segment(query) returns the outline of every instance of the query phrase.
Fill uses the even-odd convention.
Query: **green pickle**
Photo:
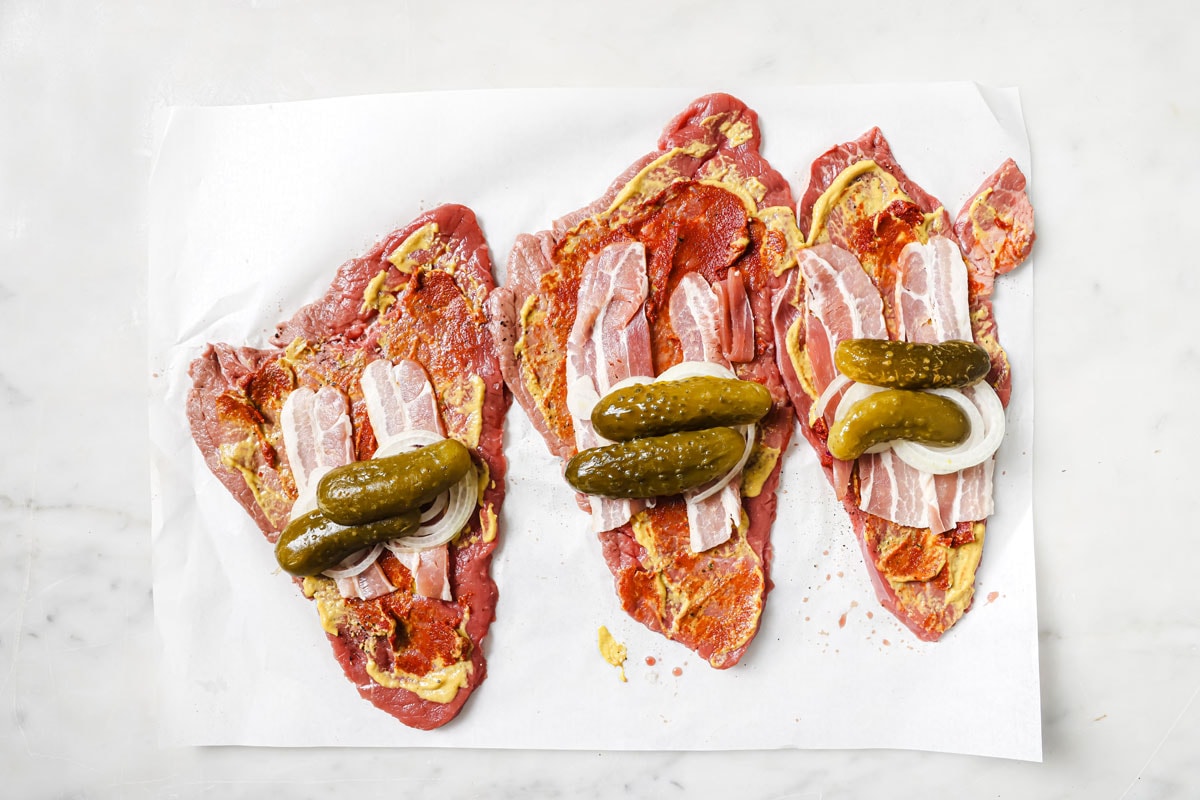
[[[677,494],[720,477],[734,468],[744,452],[745,440],[737,431],[727,427],[716,427],[703,430],[678,432],[588,449],[580,452],[568,462],[565,478],[575,490],[588,494],[622,498],[647,498]]]
[[[292,520],[277,539],[275,552],[277,561],[284,570],[293,575],[302,576],[316,575],[335,566],[352,553],[381,542],[411,534],[419,526],[419,510],[413,509],[404,514],[363,525],[344,526],[327,519],[318,509]]]
[[[388,457],[355,462],[335,468],[325,475],[318,484],[317,495],[319,509],[330,520],[342,525],[360,525],[396,516],[429,502],[458,482],[472,465],[471,456],[467,448],[455,439],[444,440],[411,452]]]
[[[633,385],[608,393],[593,409],[591,420],[595,431],[609,440],[621,441],[676,432],[758,422],[771,409],[772,398],[769,391],[758,382],[733,379],[701,376],[688,378]]]
[[[953,400],[926,392],[899,390],[883,390],[854,403],[844,417],[832,425],[827,442],[829,453],[839,460],[849,461],[857,458],[872,446],[894,440],[903,439],[931,445],[951,446],[964,441],[970,433],[970,423],[965,413]]]
[[[976,383],[987,375],[990,369],[990,360],[986,350],[971,342],[955,340],[935,344],[902,342],[878,339],[849,339],[839,343],[835,352],[835,365],[840,372],[855,381],[893,389],[955,388]]]

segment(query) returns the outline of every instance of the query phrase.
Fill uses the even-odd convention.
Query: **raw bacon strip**
[[[835,349],[841,341],[857,338],[887,338],[882,302],[879,293],[852,253],[831,244],[822,244],[802,251],[798,259],[799,268],[804,277],[808,313],[806,317],[806,348],[812,368],[816,392],[823,393],[837,373],[833,358]],[[853,464],[830,457],[835,493],[839,500],[846,495]],[[839,396],[828,402],[824,415],[826,430],[832,424]]]
[[[952,525],[966,521],[986,520],[994,512],[993,489],[993,478],[995,459],[994,455],[982,463],[951,474],[934,476],[938,484],[942,507]],[[978,407],[982,407],[976,396],[974,387],[965,387],[960,391]],[[946,505],[946,497],[950,497],[950,505]],[[951,484],[953,489],[948,488],[945,484]]]
[[[348,463],[353,459],[352,440],[352,430],[348,412],[347,398],[337,389],[328,385],[317,389],[313,411],[313,419],[318,438],[317,457],[317,466],[322,469],[328,469]]]
[[[931,529],[936,534],[954,527],[953,522],[944,522],[937,494],[937,487],[933,476],[915,469],[903,462],[890,449],[879,453],[865,454],[857,460],[860,489],[859,507],[870,514],[907,527]]]
[[[718,306],[717,316],[720,321],[719,338],[722,353],[728,361],[731,347],[733,322],[730,316],[730,308],[727,289],[724,281],[717,280],[713,283],[711,288],[716,298]]]
[[[280,418],[285,447],[299,495],[290,515],[294,518],[316,508],[316,487],[321,478],[334,467],[349,463],[353,460],[352,430],[345,396],[336,388],[323,386],[316,391],[303,387],[296,390],[289,395],[281,411]]]
[[[576,317],[566,345],[566,375],[569,408],[575,409],[572,413],[577,449],[582,450],[609,443],[595,432],[588,417],[591,407],[617,382],[633,375],[653,376],[649,335],[644,309],[648,288],[644,247],[639,243],[623,243],[609,246],[587,262],[581,277]],[[587,496],[592,515],[592,525],[596,532],[613,529],[628,522],[642,506],[638,501]],[[588,409],[588,414],[575,412],[580,409]]]
[[[732,267],[724,281],[713,282],[712,288],[717,297],[719,308],[722,353],[730,363],[747,363],[754,359],[754,316],[741,271]]]
[[[967,301],[966,271],[957,247],[946,237],[932,236],[927,244],[913,242],[905,246],[898,259],[895,302],[898,331],[901,339],[926,343],[971,338]],[[859,461],[860,506],[864,511],[902,525],[923,528],[939,533],[953,528],[958,520],[952,517],[959,479],[959,475],[933,476],[916,470],[888,453],[864,455]]]
[[[306,387],[301,387],[292,392],[283,405],[280,418],[286,453],[298,494],[301,498],[309,494],[309,476],[317,469],[316,440],[312,424],[312,412],[315,402],[315,391]]]
[[[298,388],[289,395],[281,412],[281,423],[286,450],[299,494],[292,512],[293,518],[316,508],[316,491],[319,480],[332,468],[353,462],[351,429],[346,398],[337,388],[322,386],[315,392],[305,387]],[[335,580],[341,597],[369,600],[391,593],[395,588],[376,562],[357,576]]]
[[[534,234],[522,234],[518,236],[507,262],[507,284],[492,291],[487,300],[486,307],[488,329],[495,343],[497,357],[504,380],[521,406],[528,409],[544,408],[541,398],[536,396],[527,383],[525,371],[531,369],[524,359],[518,360],[516,355],[521,338],[522,326],[521,314],[524,301],[537,293],[543,277],[556,269],[552,260],[553,240],[548,230]],[[555,454],[564,459],[570,458],[574,452],[573,441],[556,435],[542,413],[530,414],[531,421]]]
[[[835,245],[823,244],[802,251],[798,260],[805,281],[808,309],[822,324],[827,334],[828,346],[810,354],[817,391],[822,392],[836,375],[832,352],[841,341],[854,338],[888,338],[883,319],[883,305],[878,291],[853,254]]]
[[[443,584],[441,598],[448,601],[453,599],[449,585],[446,579],[448,564],[448,547],[443,547],[427,549],[420,552],[415,578],[418,593],[431,597],[436,596],[436,587],[439,581]],[[422,587],[430,587],[423,591]]]
[[[900,254],[897,290],[898,325],[908,341],[937,343],[953,339],[973,341],[970,317],[967,267],[957,244],[943,236],[931,236],[928,244],[911,243]],[[988,466],[980,465],[948,475],[923,476],[921,486],[929,511],[929,527],[936,534],[952,529],[960,522],[985,519],[991,512],[991,466],[993,459],[988,459]],[[974,403],[974,390],[966,389],[963,394]]]
[[[437,598],[448,601],[454,600],[447,578],[447,562],[448,550],[447,545],[419,551],[391,551],[394,556],[408,569],[414,580],[414,591],[424,597]]]
[[[900,336],[905,342],[938,343],[950,340],[973,341],[969,310],[967,272],[962,256],[955,242],[943,236],[931,236],[927,244],[911,243],[904,248],[899,259],[896,303]]]
[[[723,355],[718,333],[720,321],[716,300],[707,281],[697,273],[686,273],[680,278],[670,299],[669,310],[672,329],[679,341],[684,361],[704,361],[728,367],[728,362]]]
[[[379,447],[383,447],[399,434],[411,430],[424,430],[445,436],[438,410],[436,397],[421,365],[411,360],[403,360],[393,366],[388,361],[380,359],[372,362],[363,370],[361,385],[369,419]]]
[[[708,283],[700,274],[692,272],[682,276],[670,298],[669,311],[672,328],[679,339],[684,361],[704,361],[728,367],[719,340],[720,315],[717,300]],[[741,512],[740,493],[740,476],[735,476],[722,490],[702,500],[692,499],[703,487],[685,494],[690,536],[690,545],[693,552],[699,553],[726,542],[740,521]]]
[[[410,360],[403,360],[393,365],[382,358],[367,364],[362,373],[361,384],[368,416],[381,449],[399,434],[412,430],[423,430],[444,435],[434,390],[420,364]],[[404,558],[397,555],[413,576],[415,594],[452,602],[453,596],[447,571],[447,544]]]
[[[862,457],[858,462],[860,486],[860,507],[872,514],[911,527],[927,527],[928,511],[923,493],[920,489],[921,473],[909,467],[890,451],[886,451]]]
[[[771,298],[771,316],[773,336],[782,379],[789,395],[805,405],[796,407],[797,414],[806,419],[812,400],[804,390],[796,370],[796,366],[789,354],[788,337],[793,328],[801,322],[802,316],[800,309],[798,269],[790,269],[782,286],[775,290]],[[800,348],[805,346],[802,324],[799,339],[795,345]]]
[[[394,592],[396,588],[388,580],[378,560],[363,572],[354,577],[338,579],[335,582],[341,597],[365,600],[371,600]]]

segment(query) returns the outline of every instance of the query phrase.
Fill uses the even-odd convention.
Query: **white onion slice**
[[[854,404],[880,391],[884,391],[883,387],[854,382],[845,391],[835,411],[834,423],[839,422],[850,411]]]
[[[421,447],[434,444],[446,438],[435,432],[423,429],[413,429],[393,435],[379,444],[372,458],[382,458],[397,455]]]
[[[320,480],[335,467],[325,465],[315,468],[309,476],[306,491],[298,496],[290,512],[289,520],[294,520],[318,508],[317,491]]]
[[[573,417],[584,420],[589,419],[594,406],[599,402],[600,398],[594,386],[592,379],[588,377],[579,377],[567,387],[566,403],[569,411]]]
[[[949,474],[982,463],[994,454],[1002,441],[1005,430],[1004,410],[1000,400],[990,385],[984,382],[974,385],[974,402],[958,390],[934,390],[958,403],[972,420],[972,434],[965,442],[949,447],[936,447],[908,441],[893,442],[893,450],[899,458],[916,469],[933,474]],[[974,435],[976,428],[982,429],[980,435]],[[975,425],[975,419],[979,420],[979,425]]]
[[[289,520],[294,520],[318,508],[316,487],[318,482],[314,480],[308,487],[306,492],[298,496],[290,512]]]
[[[755,440],[755,432],[756,428],[754,424],[738,426],[739,431],[745,437],[746,443],[743,453],[736,465],[720,479],[707,488],[694,495],[688,495],[688,499],[694,502],[700,502],[715,494],[725,488],[733,478],[741,473],[749,459]]]
[[[736,375],[731,369],[712,362],[686,361],[670,367],[655,378],[639,375],[632,375],[612,385],[603,397],[607,397],[614,392],[635,385],[697,377],[714,377],[730,379],[736,379]],[[592,407],[603,398],[597,397],[587,409],[585,413],[576,415],[585,418],[590,417]],[[574,413],[570,390],[574,385],[568,391],[568,408]],[[590,379],[582,378],[576,384],[586,381],[590,390],[592,386]],[[579,409],[582,410],[582,402]]]
[[[830,400],[838,391],[852,383],[852,380],[843,374],[838,373],[834,379],[829,383],[812,408],[811,416],[814,418],[820,418],[824,416],[826,407]]]
[[[385,544],[390,549],[399,549],[419,550],[437,547],[450,541],[461,531],[474,513],[477,505],[478,481],[475,469],[472,467],[455,485],[448,490],[448,499],[445,511],[436,521],[422,523],[413,535],[393,539]]]
[[[446,507],[448,500],[448,492],[443,492],[431,503],[429,508],[422,512],[419,518],[419,522],[424,523],[432,519],[442,512]]]
[[[717,363],[696,361],[684,361],[669,368],[657,376],[656,381],[673,380],[679,380],[692,377],[714,377],[736,379],[736,375],[732,370]]]
[[[377,559],[384,549],[383,544],[377,543],[371,548],[367,548],[357,551],[341,561],[336,567],[325,570],[322,574],[336,580],[356,577],[366,571]]]

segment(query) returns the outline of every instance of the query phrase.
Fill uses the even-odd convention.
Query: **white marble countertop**
[[[555,2],[420,4],[225,3],[87,2],[63,5],[13,0],[0,5],[0,434],[8,454],[0,467],[0,769],[14,797],[68,797],[319,796],[338,789],[369,797],[430,788],[440,797],[672,797],[732,795],[779,799],[954,793],[958,797],[1194,797],[1200,778],[1200,616],[1190,586],[1198,564],[1195,524],[1176,520],[1192,490],[1183,464],[1200,442],[1188,403],[1200,384],[1191,320],[1198,289],[1188,246],[1198,227],[1184,205],[1198,175],[1197,15],[1187,3],[1151,2],[1087,9],[1026,1],[975,9],[963,4],[872,2],[807,10],[799,4],[611,3],[569,10]],[[1038,214],[1035,481],[1044,764],[890,750],[675,753],[167,748],[157,746],[148,495],[146,317],[147,194],[154,110],[170,104],[229,104],[446,88],[923,82],[950,79],[1019,87],[1033,150],[1032,196]]]

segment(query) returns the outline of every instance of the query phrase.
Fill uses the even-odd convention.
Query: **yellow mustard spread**
[[[388,688],[402,688],[412,692],[423,699],[440,704],[448,703],[454,699],[459,689],[467,685],[471,669],[470,663],[464,660],[433,670],[422,676],[414,676],[402,671],[386,671],[380,668],[373,659],[368,659],[366,666],[367,672],[375,682]]]
[[[415,252],[432,249],[436,242],[436,238],[439,231],[437,223],[431,222],[414,231],[408,238],[388,256],[388,260],[400,271],[406,273],[413,273],[420,265],[411,257]]]
[[[598,633],[599,637],[599,649],[601,654],[607,662],[620,670],[620,679],[624,682],[628,682],[623,666],[627,656],[627,647],[621,643],[617,642],[605,626],[600,626]]]

